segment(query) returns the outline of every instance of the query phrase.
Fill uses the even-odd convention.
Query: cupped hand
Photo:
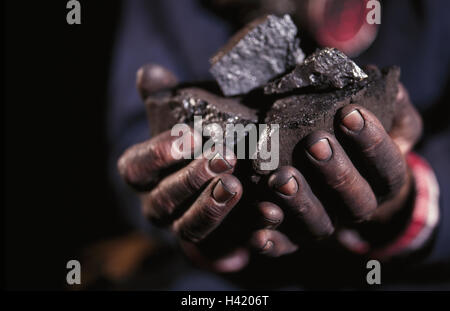
[[[414,196],[414,183],[406,163],[405,157],[420,137],[422,130],[422,122],[418,113],[411,104],[409,97],[404,87],[400,86],[397,97],[393,126],[389,133],[385,131],[380,121],[367,109],[354,105],[349,105],[341,109],[335,117],[335,135],[322,131],[313,132],[301,142],[300,169],[290,166],[281,167],[270,176],[268,183],[274,194],[274,202],[264,202],[260,204],[284,216],[288,223],[284,231],[273,228],[264,228],[254,233],[251,242],[252,246],[263,254],[275,257],[293,252],[304,243],[315,240],[322,240],[330,237],[343,228],[351,227],[359,231],[375,244],[388,241],[399,230],[402,222],[398,217],[407,217],[405,212],[411,205],[410,198]]]
[[[237,161],[235,155],[231,152],[204,153],[202,157],[187,161],[182,157],[187,153],[192,155],[202,142],[198,139],[198,134],[191,130],[190,135],[191,143],[181,146],[191,146],[191,150],[174,149],[174,143],[179,137],[171,135],[171,131],[164,132],[146,141],[130,147],[123,153],[118,162],[118,168],[121,176],[125,182],[138,191],[141,199],[143,213],[152,224],[169,228],[179,240],[187,255],[200,263],[218,271],[224,272],[238,270],[247,264],[248,258],[248,251],[239,247],[225,254],[211,258],[209,250],[202,245],[206,243],[221,244],[220,238],[213,234],[241,198],[243,189],[239,180],[232,174]],[[137,79],[138,89],[144,99],[158,91],[172,87],[177,83],[175,77],[168,71],[159,65],[146,65],[138,71]]]

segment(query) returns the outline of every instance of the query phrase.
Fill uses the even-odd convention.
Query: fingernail
[[[270,250],[273,246],[274,245],[272,241],[270,240],[268,240],[265,244],[261,251],[264,252],[266,252]]]
[[[223,180],[219,180],[214,189],[212,194],[214,199],[218,202],[220,203],[224,203],[231,199],[236,193],[237,192],[232,192],[226,188],[222,181]]]
[[[209,162],[210,169],[215,173],[221,173],[231,169],[232,167],[229,163],[229,162],[224,159],[220,153],[216,153],[216,154]]]
[[[351,131],[355,132],[359,132],[364,126],[364,120],[359,111],[357,110],[353,110],[353,111],[346,115],[342,120],[342,122],[345,127]]]
[[[311,146],[309,148],[309,152],[316,160],[321,161],[325,161],[330,159],[332,155],[332,151],[331,147],[327,138],[323,138],[316,142]]]
[[[294,177],[292,176],[291,176],[286,183],[278,187],[277,186],[277,191],[285,195],[289,196],[293,195],[297,192],[298,188],[298,185]]]

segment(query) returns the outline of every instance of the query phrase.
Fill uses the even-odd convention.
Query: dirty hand
[[[168,227],[179,239],[183,248],[190,257],[214,270],[224,272],[238,270],[247,264],[248,258],[248,250],[240,248],[212,259],[204,255],[210,249],[202,244],[221,244],[220,240],[210,241],[214,239],[221,239],[212,234],[221,224],[230,211],[236,206],[242,195],[242,186],[238,179],[232,175],[237,160],[233,152],[217,153],[208,157],[202,157],[188,162],[181,157],[184,152],[193,153],[196,146],[201,140],[195,139],[196,132],[191,131],[191,144],[192,150],[181,150],[173,149],[173,142],[180,137],[172,136],[170,129],[146,141],[128,148],[120,158],[118,162],[118,168],[121,176],[128,184],[140,193],[143,213],[153,224]],[[138,90],[144,99],[155,92],[175,86],[177,82],[175,77],[168,70],[156,65],[147,65],[139,69],[137,77]]]
[[[254,233],[250,243],[263,254],[274,257],[294,252],[305,241],[320,240],[331,236],[343,226],[353,227],[362,232],[372,242],[379,243],[381,239],[389,239],[389,232],[395,232],[399,217],[408,205],[408,199],[414,190],[414,183],[405,160],[406,154],[410,151],[421,135],[422,123],[420,116],[412,106],[405,88],[401,85],[397,96],[396,111],[392,129],[388,134],[377,118],[368,110],[360,106],[349,105],[341,109],[335,117],[336,121],[335,135],[322,131],[313,132],[301,142],[303,147],[302,161],[308,174],[304,174],[303,167],[299,169],[289,166],[281,167],[269,177],[268,184],[274,193],[274,202],[263,202],[259,204],[268,214],[283,215],[288,229],[283,232],[275,227],[262,229]]]

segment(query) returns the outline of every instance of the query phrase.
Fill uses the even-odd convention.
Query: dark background
[[[119,21],[120,1],[80,1],[82,25],[67,25],[66,20],[66,1],[2,1],[4,44],[3,52],[4,100],[3,110],[4,150],[3,170],[4,192],[4,227],[4,257],[3,269],[7,289],[64,289],[67,261],[76,258],[85,245],[120,233],[125,230],[107,179],[107,167],[106,114],[108,73],[115,30]]]

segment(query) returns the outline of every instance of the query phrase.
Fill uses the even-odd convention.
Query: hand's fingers
[[[126,150],[119,160],[118,165],[119,173],[126,182],[137,190],[146,190],[152,187],[158,176],[159,171],[183,160],[183,154],[188,153],[192,153],[200,144],[199,134],[192,130],[189,137],[182,137],[186,138],[186,145],[184,142],[181,147],[190,146],[190,150],[186,147],[186,150],[178,150],[175,146],[174,142],[179,141],[181,138],[177,136],[171,136],[171,131],[166,131],[147,141],[133,146]]]
[[[274,204],[270,202],[260,202],[257,206],[258,216],[259,218],[258,223],[261,228],[270,229],[274,229],[278,227],[282,222],[284,218],[284,214],[281,208]]]
[[[348,105],[339,112],[339,116],[341,121],[339,126],[346,139],[348,139],[356,151],[364,161],[364,166],[368,169],[367,178],[376,194],[382,198],[387,198],[398,193],[407,180],[407,166],[401,151],[386,132],[379,120],[368,110],[355,105]]]
[[[327,185],[336,193],[340,200],[346,208],[344,212],[352,221],[360,221],[367,220],[377,207],[377,200],[371,188],[367,182],[360,174],[334,136],[324,131],[316,131],[311,134],[305,139],[306,153],[307,157],[316,170],[320,174]]]
[[[147,64],[140,68],[137,72],[136,81],[138,90],[141,96],[144,100],[150,95],[156,92],[176,86],[177,82],[177,78],[170,71],[163,67],[159,65],[155,64]]]
[[[290,241],[289,238],[280,232],[275,230],[266,229],[262,229],[253,233],[250,242],[251,247],[259,253],[271,257],[277,257],[295,252],[299,248],[295,244]]]
[[[407,91],[402,84],[400,84],[397,96],[396,107],[393,123],[393,125],[389,133],[390,136],[404,155],[408,153],[419,139],[422,133],[423,127],[422,120],[418,112],[411,103],[408,92]]]
[[[209,160],[206,156],[195,160],[185,167],[163,179],[149,194],[145,194],[142,199],[144,212],[147,217],[155,222],[164,223],[168,223],[171,217],[184,202],[195,194],[211,180],[215,177],[222,173],[232,173],[236,162],[236,156],[230,151],[223,154],[218,152]]]
[[[196,243],[204,239],[223,221],[226,216],[237,203],[240,199],[242,195],[242,188],[241,184],[237,178],[228,174],[221,174],[212,181],[188,210],[178,219],[172,225],[173,230],[181,239]]]
[[[318,239],[327,237],[333,233],[334,227],[327,213],[321,203],[312,192],[307,182],[297,169],[287,166],[280,168],[269,177],[269,187],[273,189],[279,198],[281,203],[280,207],[285,207],[293,216],[293,222],[298,225],[314,238]]]

